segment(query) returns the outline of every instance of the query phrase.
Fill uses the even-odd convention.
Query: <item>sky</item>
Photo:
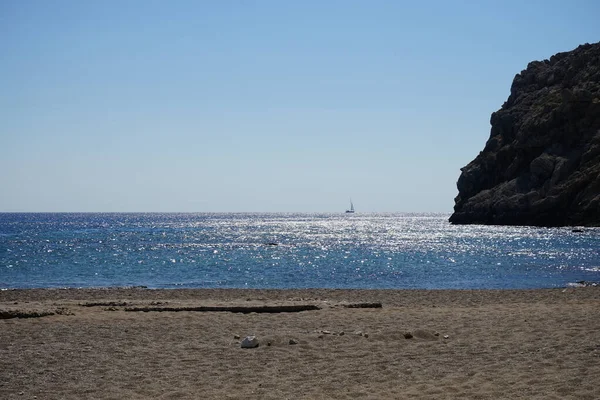
[[[600,42],[600,2],[594,0],[462,1],[304,0],[300,1],[102,0],[0,0],[0,212],[344,212],[352,198],[357,212],[452,212],[460,170],[482,150],[490,132],[489,116],[507,100],[513,78],[533,60],[541,60],[584,43]]]

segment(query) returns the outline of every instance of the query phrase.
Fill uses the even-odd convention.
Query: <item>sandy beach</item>
[[[330,399],[462,398],[471,399],[600,399],[600,287],[538,290],[483,291],[361,290],[153,290],[141,288],[5,290],[0,293],[0,398],[75,399]],[[248,335],[256,335],[260,346],[250,349],[241,348],[240,342]]]

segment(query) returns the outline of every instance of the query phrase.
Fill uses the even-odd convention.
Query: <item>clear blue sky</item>
[[[161,1],[0,0],[0,211],[262,211],[343,212],[352,196],[358,212],[451,212],[459,170],[477,155],[489,137],[489,117],[507,98],[512,80],[528,63],[600,39],[600,2],[596,1],[303,1]]]

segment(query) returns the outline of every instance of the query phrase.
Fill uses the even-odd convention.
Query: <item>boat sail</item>
[[[347,213],[353,213],[355,212],[354,207],[351,199],[350,201],[350,205],[351,203],[350,209],[348,209],[344,212]]]

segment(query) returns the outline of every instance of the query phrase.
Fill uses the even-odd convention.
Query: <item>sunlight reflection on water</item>
[[[462,226],[449,225],[445,214],[358,214],[336,214],[0,214],[0,287],[45,287],[145,285],[151,287],[254,287],[277,288],[305,287],[356,288],[527,288],[565,286],[569,282],[599,279],[600,256],[598,250],[599,229],[587,229],[581,234],[566,228],[501,227],[472,225]]]

